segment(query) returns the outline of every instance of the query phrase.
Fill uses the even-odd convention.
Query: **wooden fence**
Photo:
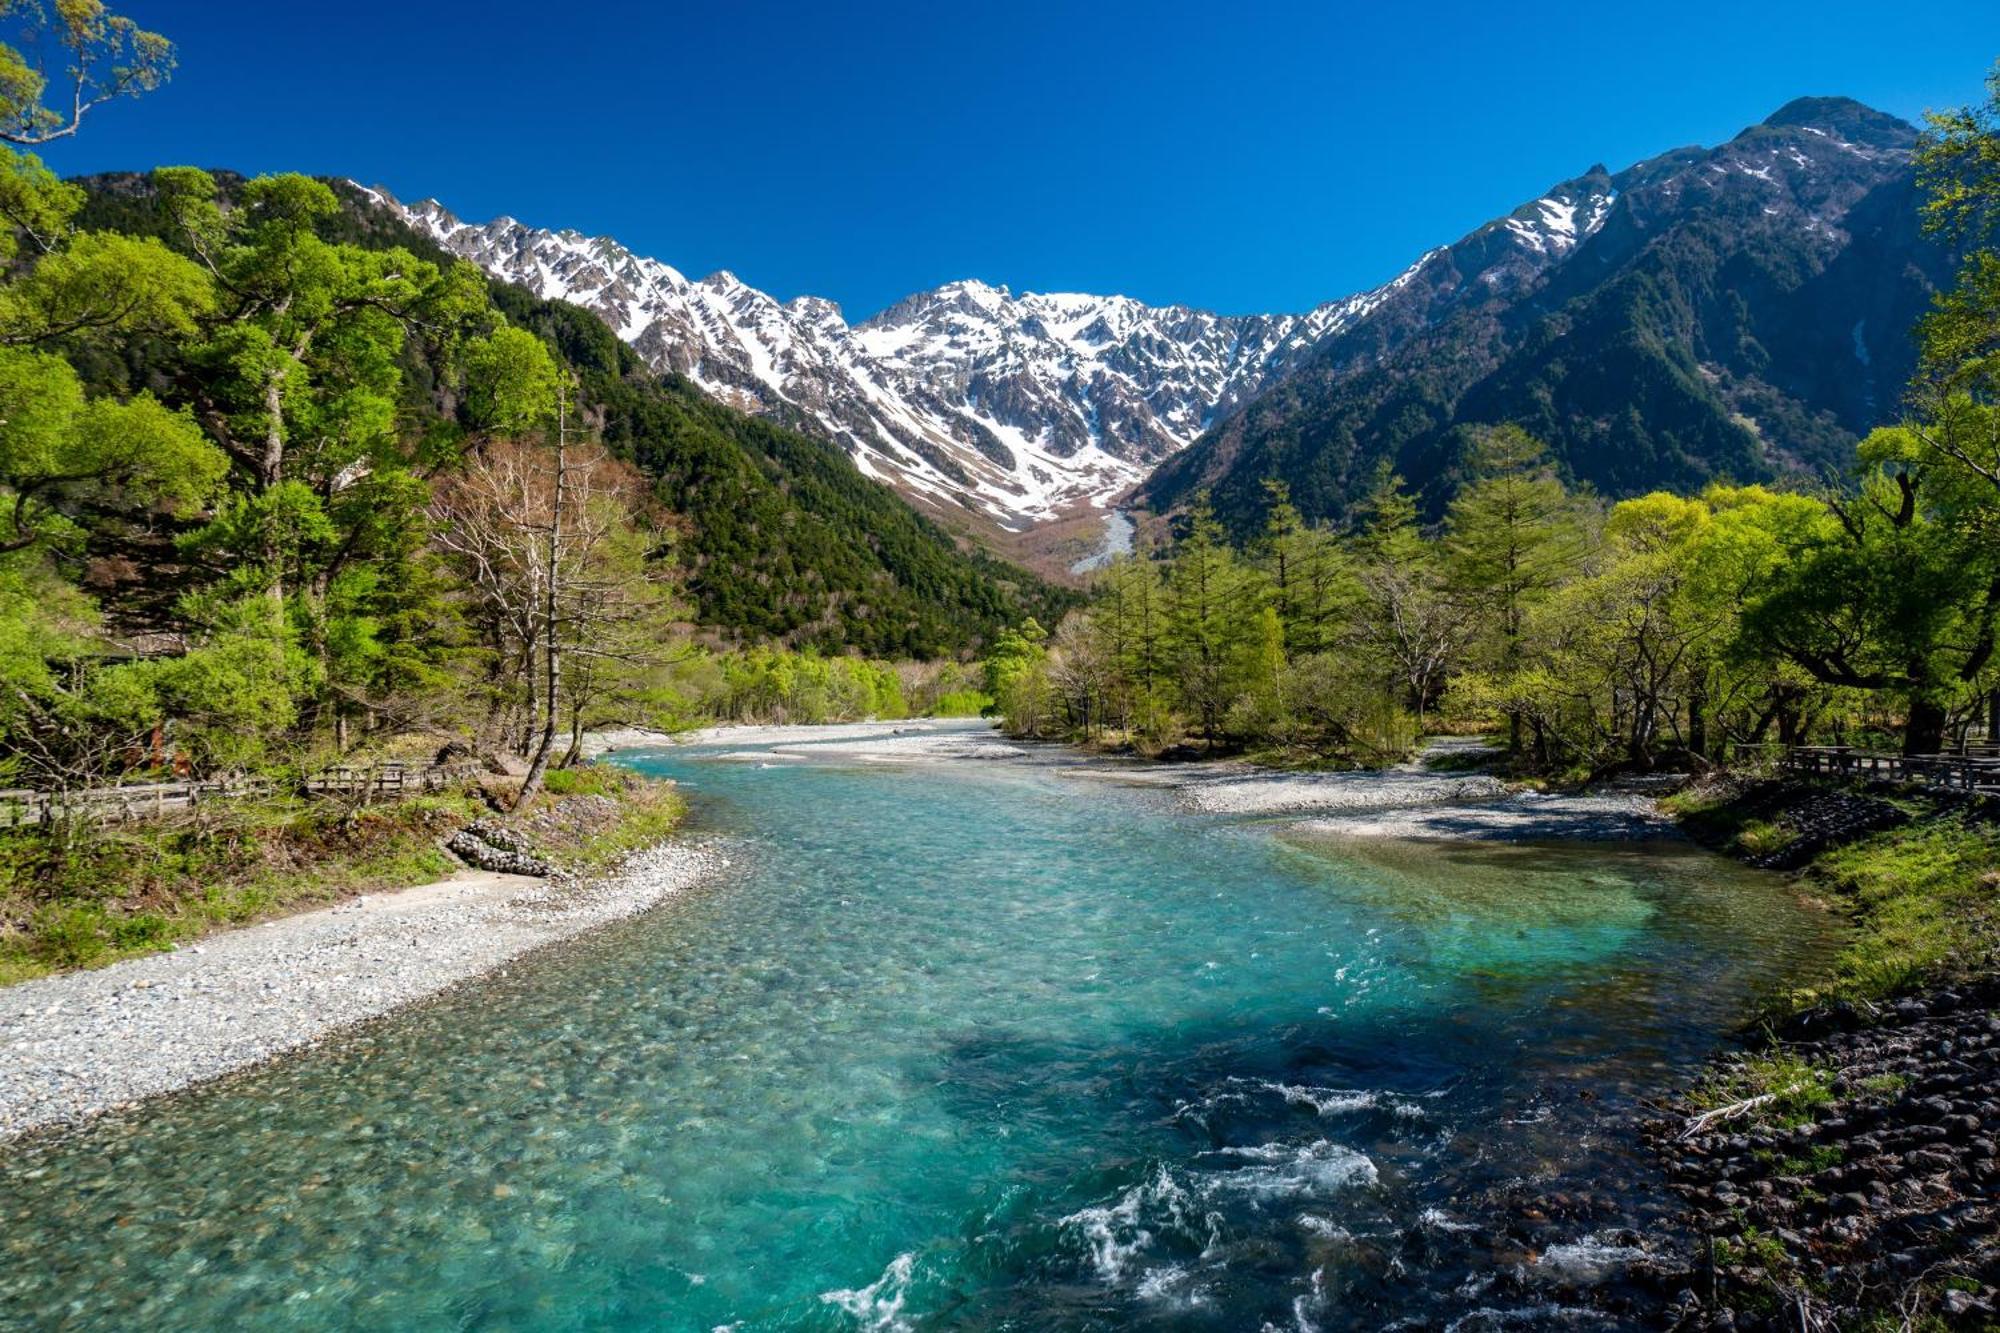
[[[107,824],[154,818],[203,804],[274,794],[281,785],[268,777],[137,783],[52,792],[31,790],[0,790],[0,827],[14,827],[66,817]],[[485,770],[478,763],[462,762],[415,768],[402,763],[332,767],[311,773],[292,789],[311,797],[334,797],[399,799],[408,795],[439,790],[476,777]]]
[[[1780,762],[1782,767],[1794,773],[1854,780],[1917,784],[1939,789],[2000,795],[2000,744],[1969,744],[1956,754],[1903,755],[1844,746],[1798,746],[1787,749]]]

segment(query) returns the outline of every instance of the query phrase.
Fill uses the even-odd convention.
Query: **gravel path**
[[[123,1103],[190,1086],[267,1060],[496,967],[529,950],[638,913],[726,864],[711,850],[664,843],[632,857],[614,876],[557,884],[523,876],[468,872],[434,884],[378,895],[218,935],[174,952],[0,988],[0,1141],[37,1128],[76,1123]]]

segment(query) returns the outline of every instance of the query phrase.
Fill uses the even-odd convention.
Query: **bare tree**
[[[595,443],[571,444],[566,390],[554,440],[548,446],[512,440],[490,442],[436,488],[432,509],[439,545],[462,568],[501,671],[510,675],[525,715],[524,736],[533,747],[517,805],[532,799],[545,778],[566,715],[570,725],[572,755],[595,708],[627,687],[632,672],[672,661],[678,650],[665,640],[675,611],[665,580],[671,568],[639,525],[645,492],[639,476]]]

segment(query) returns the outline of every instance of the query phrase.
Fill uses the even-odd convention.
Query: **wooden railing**
[[[1951,754],[1906,755],[1842,746],[1797,746],[1789,748],[1780,761],[1782,767],[1791,772],[1853,780],[1919,784],[1937,789],[2000,794],[2000,745],[1966,745],[1964,752]]]
[[[0,828],[36,824],[59,818],[79,818],[94,823],[118,823],[152,818],[212,802],[274,793],[279,784],[268,778],[238,778],[222,780],[133,783],[55,792],[20,789],[0,791]],[[295,789],[310,797],[400,798],[412,794],[437,791],[477,777],[484,770],[478,763],[464,762],[416,768],[395,762],[361,766],[336,766],[311,773]]]

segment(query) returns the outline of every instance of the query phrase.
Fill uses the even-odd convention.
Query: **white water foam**
[[[1078,1228],[1089,1248],[1096,1272],[1107,1284],[1120,1282],[1135,1259],[1151,1245],[1155,1233],[1142,1222],[1151,1214],[1164,1212],[1163,1221],[1183,1228],[1194,1203],[1186,1191],[1163,1165],[1152,1178],[1125,1191],[1115,1203],[1085,1208],[1061,1219],[1061,1224]]]
[[[1137,1284],[1136,1293],[1140,1298],[1181,1309],[1199,1309],[1210,1305],[1209,1292],[1197,1283],[1195,1274],[1182,1265],[1166,1265],[1146,1271]]]
[[[1467,1232],[1477,1230],[1476,1224],[1461,1222],[1452,1218],[1441,1209],[1434,1207],[1427,1207],[1419,1214],[1418,1222],[1425,1230],[1446,1233]]]
[[[1542,1304],[1511,1309],[1481,1308],[1445,1325],[1445,1333],[1476,1333],[1480,1330],[1491,1330],[1516,1327],[1540,1328],[1563,1324],[1612,1322],[1604,1312],[1584,1308]]]
[[[1551,1245],[1538,1257],[1537,1264],[1566,1278],[1586,1283],[1596,1282],[1634,1263],[1652,1257],[1643,1248],[1604,1240],[1592,1233],[1575,1241]]]
[[[820,1293],[822,1303],[835,1305],[855,1319],[857,1328],[873,1333],[907,1333],[915,1327],[902,1313],[914,1269],[915,1253],[907,1252],[897,1256],[874,1283],[860,1289],[845,1289]]]
[[[1324,1217],[1308,1213],[1300,1213],[1296,1220],[1299,1226],[1309,1235],[1321,1240],[1333,1242],[1346,1242],[1353,1240],[1353,1234],[1346,1228]]]
[[[1385,1107],[1400,1118],[1419,1118],[1425,1114],[1423,1108],[1409,1101],[1384,1094],[1375,1090],[1334,1088],[1263,1081],[1258,1084],[1262,1089],[1279,1094],[1287,1103],[1311,1107],[1320,1116],[1334,1116]]]
[[[1253,1203],[1332,1192],[1356,1185],[1373,1186],[1379,1177],[1374,1162],[1359,1152],[1325,1139],[1302,1145],[1276,1144],[1218,1149],[1214,1154],[1248,1161],[1254,1164],[1208,1177],[1201,1187],[1209,1195],[1225,1193],[1243,1196]]]

